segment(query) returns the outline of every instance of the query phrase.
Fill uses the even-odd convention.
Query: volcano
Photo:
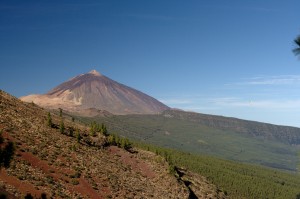
[[[116,115],[135,114],[157,114],[165,110],[169,109],[169,107],[150,96],[139,91],[117,82],[101,74],[95,70],[93,70],[88,73],[77,76],[59,85],[43,95],[35,95],[37,94],[21,97],[20,99],[27,102],[32,102],[40,106],[50,109],[54,109],[61,108],[68,111],[85,115],[89,113],[92,115],[100,110],[104,110]]]

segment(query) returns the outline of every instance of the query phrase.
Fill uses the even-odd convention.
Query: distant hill
[[[100,133],[92,137],[89,128],[71,120],[63,112],[62,116],[51,113],[51,123],[49,127],[49,117],[47,111],[33,103],[25,103],[5,92],[0,90],[0,131],[5,140],[15,142],[16,152],[9,168],[2,168],[0,172],[0,194],[6,194],[8,198],[22,198],[29,193],[35,198],[40,198],[43,193],[49,198],[90,198],[94,199],[103,198],[192,198],[227,198],[215,185],[208,182],[206,178],[194,173],[187,171],[180,172],[184,181],[170,173],[168,164],[162,157],[150,152],[135,148],[130,152],[116,146],[107,145],[109,138]],[[64,127],[62,131],[61,125],[63,121]]]
[[[97,114],[97,110],[104,110],[114,114],[156,114],[168,109],[170,108],[155,99],[141,92],[112,80],[96,71],[94,70],[88,73],[77,76],[59,85],[43,95],[32,95],[21,97],[20,99],[27,102],[33,102],[43,107],[54,109],[61,108],[70,112],[81,113],[86,116],[93,116]]]
[[[144,115],[102,116],[91,118],[79,118],[84,122],[89,123],[94,120],[108,124],[110,130],[124,136],[161,146],[198,154],[212,155],[226,159],[257,164],[280,169],[296,171],[298,166],[299,159],[298,154],[298,150],[300,143],[300,128],[281,126],[226,117],[187,112],[176,110],[167,110],[158,115]]]
[[[286,126],[276,125],[265,123],[246,120],[239,119],[235,118],[227,117],[212,115],[198,113],[181,111],[177,110],[168,110],[162,113],[165,117],[170,117],[193,122],[210,127],[224,130],[228,130],[247,135],[257,138],[268,140],[275,140],[292,145],[300,145],[300,128]]]

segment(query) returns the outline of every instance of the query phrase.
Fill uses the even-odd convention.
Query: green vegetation
[[[236,161],[244,162],[287,170],[296,171],[299,160],[297,153],[298,149],[290,144],[267,138],[257,136],[257,137],[247,134],[238,133],[231,130],[222,129],[206,126],[198,122],[191,121],[185,118],[181,119],[170,117],[166,117],[163,115],[122,115],[124,116],[101,117],[91,119],[100,123],[104,123],[108,125],[108,130],[121,136],[136,140],[143,141],[163,147],[173,148],[179,150],[196,154],[204,154]],[[91,118],[77,118],[83,122],[90,123]]]
[[[74,135],[74,129],[75,128],[71,127],[69,129],[69,136],[73,137]]]
[[[155,146],[135,141],[134,146],[155,152],[155,153],[164,157],[167,161],[172,163],[169,169],[171,173],[175,173],[175,166],[186,168],[196,173],[198,173],[206,177],[220,189],[225,193],[227,193],[232,198],[251,198],[255,199],[260,198],[269,198],[284,199],[289,198],[293,199],[300,196],[300,177],[298,174],[285,172],[260,166],[250,165],[235,162],[202,155],[195,155],[174,150]]]
[[[109,135],[108,134],[108,132],[106,126],[102,123],[101,125],[97,123],[94,121],[90,123],[90,135],[94,137],[99,133],[105,136]]]
[[[52,119],[50,112],[48,112],[47,117],[47,126],[52,127],[53,126]]]
[[[76,129],[75,136],[78,143],[80,143],[80,142],[82,138],[81,133],[80,135],[79,129]]]
[[[60,124],[59,128],[61,133],[63,134],[65,130],[65,126],[62,118]]]
[[[128,150],[132,148],[132,145],[130,141],[126,138],[122,138],[114,134],[112,134],[108,136],[107,140],[109,145],[112,145],[120,147],[126,150]]]
[[[72,179],[71,182],[73,185],[78,185],[79,183],[80,182],[76,179]]]
[[[95,135],[96,137],[96,133],[99,129],[97,128],[99,127],[97,123],[93,121],[90,125],[90,135],[94,137]]]

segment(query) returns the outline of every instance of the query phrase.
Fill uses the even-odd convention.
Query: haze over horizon
[[[59,84],[71,78],[94,69],[107,77],[148,94],[171,107],[203,113],[227,116],[270,123],[300,127],[300,60],[291,52],[294,47],[293,40],[300,34],[299,13],[300,2],[295,0],[282,1],[278,0],[256,1],[188,1],[139,1],[135,0],[121,1],[91,1],[87,2],[77,1],[4,1],[0,1],[0,64],[1,68],[0,79],[0,88],[18,97],[35,93],[40,94],[45,93]]]

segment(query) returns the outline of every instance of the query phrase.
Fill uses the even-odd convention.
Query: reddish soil
[[[7,198],[8,199],[16,199],[18,198],[8,192],[2,188],[0,188],[0,193],[5,194]]]
[[[109,182],[105,179],[100,179],[96,177],[92,177],[93,181],[98,184],[101,184],[101,189],[100,191],[103,196],[107,196],[111,194],[111,191],[109,187]]]
[[[10,141],[17,141],[12,137],[8,134],[10,133],[8,133],[4,131],[2,134],[3,138],[4,138]]]
[[[85,196],[87,196],[92,199],[99,199],[103,198],[100,193],[96,192],[83,176],[81,176],[79,180],[79,184],[77,185],[72,185],[68,186],[69,190],[72,192],[77,192]]]
[[[56,180],[71,181],[65,174],[72,174],[75,172],[69,169],[63,168],[58,168],[49,165],[47,161],[42,160],[30,153],[26,152],[17,151],[20,156],[19,158],[26,160],[32,167],[40,169],[45,173],[50,175]],[[39,197],[43,193],[36,189],[33,185],[26,182],[20,180],[16,177],[7,175],[6,169],[0,172],[0,179],[6,183],[16,188],[23,194],[31,193],[35,198]],[[82,176],[79,180],[79,185],[71,185],[67,186],[70,192],[77,192],[92,199],[99,199],[103,198],[92,187]],[[16,140],[6,132],[4,132],[3,137],[11,141],[15,141]],[[107,187],[102,190],[105,196],[111,192]],[[64,159],[63,157],[58,157],[62,162]]]
[[[50,167],[46,161],[43,161],[38,158],[32,154],[27,152],[20,152],[21,156],[21,158],[29,162],[31,165],[33,167],[41,169],[43,172],[48,173],[49,173]]]
[[[48,174],[51,172],[49,171],[54,171],[55,173],[70,174],[74,173],[74,171],[66,168],[61,168],[57,169],[56,167],[52,166],[49,165],[47,161],[40,160],[39,158],[30,153],[26,152],[20,152],[22,159],[23,159],[29,162],[33,167],[41,169],[43,172]],[[55,177],[54,175],[53,177]]]
[[[157,175],[155,173],[147,163],[134,157],[133,155],[115,146],[110,146],[109,149],[111,153],[120,156],[121,161],[125,164],[131,167],[134,171],[139,172],[145,177],[149,178],[153,178]]]
[[[6,171],[7,170],[2,169],[0,172],[0,178],[4,183],[12,186],[18,189],[18,191],[25,195],[28,193],[29,193],[36,198],[40,197],[42,193],[40,190],[35,189],[33,185],[28,183],[24,181],[22,181],[17,178],[13,176],[9,176]]]

